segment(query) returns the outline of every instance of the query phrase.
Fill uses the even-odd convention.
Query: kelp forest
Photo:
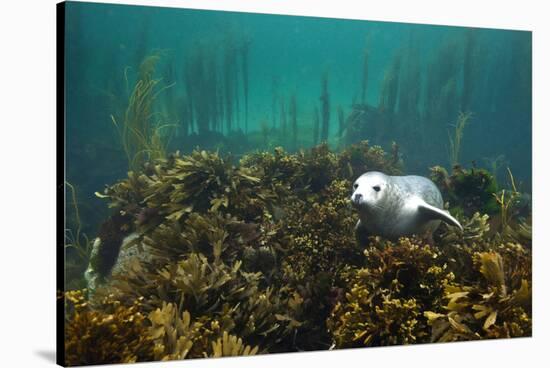
[[[528,32],[222,12],[70,3],[67,27],[66,213],[65,234],[65,290],[57,295],[65,310],[65,358],[68,365],[135,362],[520,337],[532,335],[531,288],[531,36]],[[374,235],[363,242],[354,237],[358,214],[349,202],[354,180],[367,171],[380,171],[390,175],[420,175],[430,178],[440,190],[447,210],[461,222],[463,231],[442,223],[429,241],[417,235],[392,241]]]

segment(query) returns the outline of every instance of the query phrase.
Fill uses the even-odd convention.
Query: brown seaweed
[[[434,168],[432,175],[453,207],[472,204],[463,211],[453,209],[463,225],[464,231],[442,224],[434,237],[434,245],[414,236],[392,242],[373,236],[364,246],[356,243],[353,229],[358,218],[348,201],[352,180],[369,169],[399,174],[402,168],[397,144],[391,154],[364,141],[333,153],[326,143],[290,154],[280,147],[270,152],[260,151],[243,156],[238,162],[219,153],[197,150],[188,155],[173,154],[147,163],[141,171],[130,172],[127,177],[97,195],[108,201],[113,210],[125,216],[124,225],[133,232],[134,240],[112,253],[119,253],[117,263],[91,295],[81,292],[66,294],[68,355],[74,364],[162,360],[355,347],[531,336],[531,223],[516,211],[506,212],[507,227],[492,228],[500,210],[487,214],[489,198],[495,199],[494,181],[488,172],[458,168],[449,176],[443,168]],[[467,199],[459,189],[477,187],[484,197]],[[86,333],[98,342],[90,347],[78,338]],[[125,344],[123,350],[111,348],[116,344]],[[131,326],[126,322],[132,318],[137,322]],[[502,203],[510,199],[506,191]]]

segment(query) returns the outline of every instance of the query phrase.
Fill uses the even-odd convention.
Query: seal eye
[[[357,189],[358,188],[358,184],[356,182],[353,186],[354,189]]]
[[[373,186],[373,189],[377,192],[379,192],[381,188],[379,187],[381,186],[375,185],[377,186]]]

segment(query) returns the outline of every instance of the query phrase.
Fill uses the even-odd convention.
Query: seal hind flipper
[[[429,204],[424,201],[419,201],[418,205],[418,209],[422,214],[428,218],[436,220],[441,220],[445,222],[450,225],[458,227],[462,231],[463,229],[459,221],[449,214],[449,212],[438,208]]]

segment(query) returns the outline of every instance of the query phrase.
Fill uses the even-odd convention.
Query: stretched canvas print
[[[532,336],[531,288],[532,32],[308,17],[74,2],[58,4],[59,210],[58,363],[69,366],[188,359]]]

